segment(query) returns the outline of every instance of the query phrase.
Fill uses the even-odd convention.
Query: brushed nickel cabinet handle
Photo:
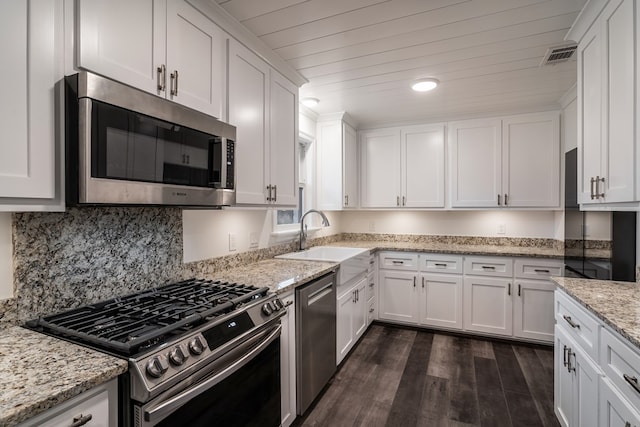
[[[490,270],[494,271],[495,270],[495,266],[489,266],[483,265],[481,268],[484,270]]]
[[[175,94],[177,97],[178,93],[178,89],[179,77],[178,70],[175,70]]]
[[[603,177],[595,177],[597,178],[596,187],[596,198],[605,198],[604,187],[605,178]],[[603,189],[601,193],[600,188],[600,187],[599,183],[602,182],[603,186]]]
[[[345,202],[344,201],[345,206],[348,206],[348,195],[346,195],[344,196]]]
[[[271,195],[272,193],[272,187],[273,186],[269,185],[265,188],[268,190],[268,195],[266,199],[268,202],[272,201]]]
[[[596,178],[592,177],[590,179],[590,196],[591,200],[595,199],[595,191],[594,189],[595,179]]]
[[[546,269],[535,269],[533,270],[537,273],[548,273],[546,274],[550,273],[550,270]]]
[[[564,315],[563,316],[563,317],[568,324],[573,328],[577,328],[580,329],[580,325],[574,322],[570,316]]]
[[[273,199],[274,202],[278,201],[277,200],[277,185],[273,185],[274,194]]]
[[[637,377],[628,375],[629,374],[623,374],[623,376],[624,380],[632,386],[636,392],[640,393],[640,385],[639,385]]]
[[[165,91],[166,89],[166,67],[163,63],[161,66],[157,67],[157,90],[161,91]]]
[[[576,357],[576,353],[571,351],[570,347],[568,353],[568,359],[567,357],[568,363],[568,372],[575,372],[576,370],[575,365],[571,363],[571,356],[573,355],[575,362]]]
[[[563,366],[567,367],[568,364],[567,359],[567,351],[569,348],[565,345],[564,344],[563,355]]]
[[[81,414],[73,418],[73,423],[69,426],[72,427],[78,427],[82,426],[86,424],[90,421],[92,420],[92,414],[88,414],[84,416]]]
[[[402,206],[406,206],[406,197],[404,196],[402,196]]]
[[[445,263],[434,263],[435,266],[439,268],[446,268],[447,264]]]
[[[497,205],[500,206],[501,204],[501,196],[499,193],[497,196]]]
[[[504,206],[507,206],[508,204],[508,194],[505,193],[504,196]]]
[[[397,206],[400,206],[400,198],[401,197],[397,196]]]
[[[521,286],[522,285],[518,284],[518,296],[521,296]]]
[[[405,262],[402,260],[392,260],[392,263],[398,265],[398,264],[402,264]]]
[[[415,289],[416,285],[416,276],[414,276],[413,279],[413,286]]]
[[[510,297],[511,293],[511,283],[508,283],[508,294]]]
[[[424,290],[425,286],[425,279],[426,278],[422,277],[422,287]]]

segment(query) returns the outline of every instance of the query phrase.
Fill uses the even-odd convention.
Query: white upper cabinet
[[[640,201],[635,173],[636,159],[636,145],[637,95],[638,46],[636,32],[638,16],[637,3],[632,0],[610,0],[594,22],[593,17],[596,13],[584,13],[575,24],[568,36],[578,40],[578,139],[579,161],[579,202],[583,205],[605,205]],[[582,27],[589,28],[584,34],[577,34]],[[605,3],[594,4],[594,8]],[[591,19],[588,23],[582,22]]]
[[[318,119],[317,130],[317,136],[318,170],[317,174],[318,190],[318,208],[324,210],[338,210],[358,207],[358,185],[357,142],[355,129],[345,121],[345,113],[340,113],[336,115],[322,116]]]
[[[401,180],[400,130],[396,128],[385,129],[361,132],[360,137],[361,163],[361,207],[395,207],[400,206]]]
[[[298,160],[297,156],[298,124],[298,88],[277,72],[271,68],[270,73],[270,150],[269,162],[270,180],[273,192],[272,202],[279,206],[296,206],[298,199]]]
[[[507,206],[528,208],[543,207],[560,207],[560,150],[559,115],[555,113],[543,113],[506,118],[502,121],[503,131],[503,166],[502,179],[503,205]]]
[[[229,122],[237,128],[236,141],[236,166],[237,172],[236,199],[237,204],[292,206],[297,205],[297,124],[298,98],[297,87],[272,69],[256,55],[234,40],[229,40],[229,78],[228,82],[229,104]]]
[[[360,132],[361,170],[361,203],[363,207],[397,207],[420,208],[444,208],[444,125],[423,125],[398,128],[392,128]]]
[[[0,50],[3,54],[3,65],[0,70],[0,76],[6,84],[0,105],[0,124],[3,130],[3,141],[0,145],[0,210],[56,210],[63,209],[58,167],[56,161],[56,152],[59,135],[55,117],[56,105],[55,86],[63,76],[63,1],[29,0],[0,2]]]
[[[474,120],[449,123],[449,145],[451,165],[450,175],[451,183],[451,207],[458,208],[511,207],[516,208],[560,208],[560,145],[559,114],[554,112],[515,116],[498,119]]]
[[[219,118],[224,116],[225,85],[226,35],[213,22],[183,0],[144,0],[133,2],[125,0],[78,2],[77,66],[132,86],[161,96]]]
[[[451,201],[451,207],[495,207],[502,205],[501,184],[502,141],[501,132],[501,121],[496,119],[486,119],[449,123],[448,130],[450,163]]]
[[[414,126],[401,129],[402,189],[402,206],[410,207],[443,208],[445,203],[444,194],[445,190],[444,125],[426,125],[424,126]]]

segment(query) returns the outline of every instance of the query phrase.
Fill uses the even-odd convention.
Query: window
[[[300,226],[300,219],[304,212],[311,208],[307,196],[310,187],[312,163],[311,159],[312,155],[311,149],[313,140],[312,136],[300,134],[298,144],[298,159],[299,163],[298,168],[299,181],[298,196],[298,205],[296,209],[283,209],[275,211],[273,216],[274,218],[273,231],[277,233],[298,231]]]

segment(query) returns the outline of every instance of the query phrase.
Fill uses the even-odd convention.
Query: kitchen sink
[[[306,250],[288,253],[276,256],[276,258],[296,260],[321,261],[337,262],[339,263],[360,255],[368,255],[370,249],[344,247],[322,246],[316,246]]]
[[[354,278],[366,272],[368,268],[370,255],[370,249],[344,247],[322,246],[317,246],[306,250],[284,254],[274,257],[276,258],[303,261],[322,261],[339,263],[340,268],[337,273],[338,292],[340,292],[340,286],[345,284]]]

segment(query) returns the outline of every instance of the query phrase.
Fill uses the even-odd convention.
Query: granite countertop
[[[361,248],[367,248],[371,250],[378,251],[390,250],[395,251],[404,251],[434,253],[442,253],[474,255],[528,257],[556,258],[561,259],[564,257],[564,250],[555,248],[532,246],[507,246],[484,244],[486,245],[470,244],[436,243],[400,242],[384,241],[344,240],[327,245],[330,246],[337,246]]]
[[[17,326],[10,326],[0,330],[0,376],[2,380],[0,391],[0,426],[10,426],[20,423],[83,392],[108,381],[127,371],[128,364],[126,360],[118,358]]]
[[[338,267],[338,263],[328,262],[308,261],[277,259],[269,259],[249,264],[243,267],[236,268],[216,273],[210,278],[240,283],[262,287],[263,286],[269,286],[270,290],[279,294],[287,292],[299,286],[334,270]]]
[[[622,282],[586,279],[569,278],[565,277],[559,278],[552,278],[559,286],[563,290],[600,319],[630,341],[636,347],[640,348],[640,285],[635,282]]]

